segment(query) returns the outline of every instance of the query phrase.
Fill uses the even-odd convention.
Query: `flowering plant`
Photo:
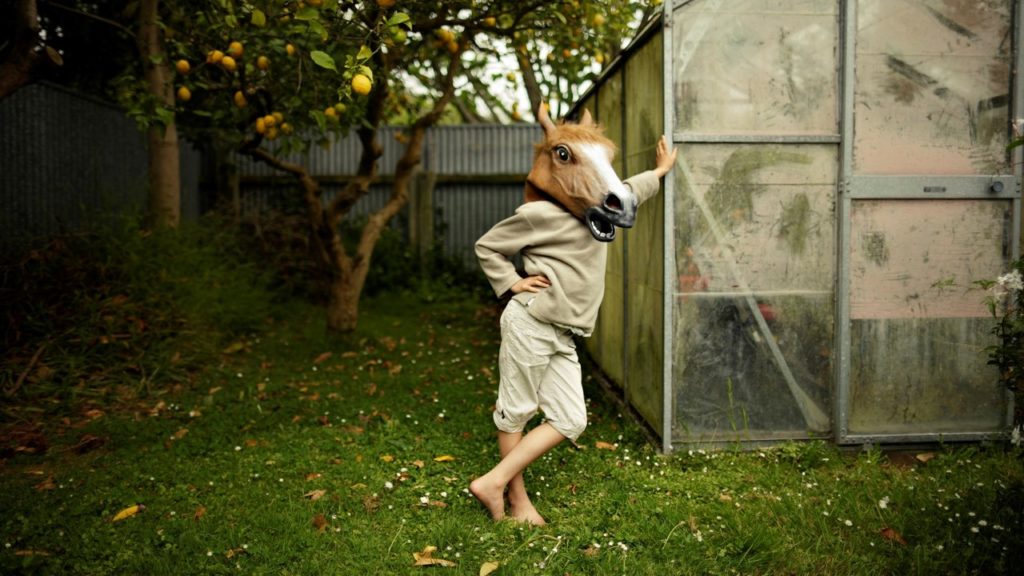
[[[990,292],[985,302],[996,323],[992,330],[997,339],[997,343],[987,347],[988,357],[988,364],[995,365],[999,371],[999,382],[1013,392],[1016,406],[1011,441],[1015,446],[1021,443],[1021,423],[1024,406],[1024,343],[1024,259],[1013,261],[1010,271],[994,280],[983,280],[976,283]]]

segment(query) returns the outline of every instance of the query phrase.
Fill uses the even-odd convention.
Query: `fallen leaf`
[[[420,552],[414,552],[414,566],[429,566],[436,565],[448,567],[453,567],[457,565],[453,562],[439,558],[435,558],[431,555],[438,549],[434,546],[427,546]]]
[[[318,514],[314,516],[312,522],[313,526],[321,533],[325,531],[328,523],[324,515],[322,514]]]
[[[353,434],[361,434],[364,432],[364,428],[349,424],[345,424],[342,428],[345,432]]]
[[[384,454],[380,456],[380,460],[384,461],[382,462],[390,463],[394,461],[394,456],[389,454]]]
[[[223,388],[219,386],[215,387],[212,387],[208,390],[208,394],[211,395],[215,394],[220,391]]]
[[[586,548],[583,551],[584,556],[591,557],[597,556],[600,550],[591,545]]]
[[[900,533],[899,533],[890,527],[886,527],[881,530],[881,534],[884,538],[898,543],[902,545],[907,545],[907,543]]]
[[[194,513],[194,520],[197,521],[201,520],[206,514],[207,510],[205,506],[199,505],[196,509]]]
[[[303,495],[303,497],[314,501],[318,500],[327,494],[327,490],[323,489],[318,489],[309,492]]]
[[[259,445],[259,441],[258,441],[254,439],[247,439],[243,442],[245,446],[250,448],[255,447]]]
[[[56,484],[54,480],[53,476],[50,476],[33,487],[38,491],[43,491],[52,490],[56,488]]]
[[[610,450],[612,451],[616,450],[616,446],[613,444],[601,441],[595,442],[595,447],[598,449]]]
[[[247,550],[241,547],[236,548],[232,548],[226,552],[226,558],[230,559],[237,555],[247,554]]]
[[[449,505],[448,504],[443,502],[434,500],[429,503],[432,506],[441,508],[445,508]]]
[[[402,370],[402,365],[398,364],[393,366],[388,369],[388,373],[393,376],[399,374]]]
[[[314,364],[319,364],[325,361],[333,356],[333,352],[328,351],[320,354],[313,361]]]
[[[368,495],[363,498],[363,502],[364,510],[368,513],[372,513],[376,511],[380,506],[380,502],[379,498],[375,495]]]
[[[724,502],[730,502],[734,499],[727,493],[721,493],[719,496],[719,501]]]
[[[378,388],[376,383],[372,383],[367,387],[366,391],[366,395],[371,396],[372,396],[376,393]]]
[[[327,427],[331,426],[331,424],[327,415],[320,415],[322,416],[318,417],[318,422],[323,426]]]
[[[124,509],[117,513],[111,520],[111,522],[118,522],[126,519],[131,517],[144,510],[145,506],[141,504],[135,504]]]
[[[244,343],[240,341],[235,341],[224,348],[222,351],[225,354],[233,354],[238,352],[244,349]]]
[[[97,409],[90,409],[83,414],[90,419],[96,419],[100,418],[104,416],[104,411]]]
[[[434,461],[439,462],[451,462],[456,460],[455,456],[449,455],[441,455],[434,458]]]
[[[926,463],[932,459],[937,455],[931,451],[926,453],[921,453],[916,455],[916,459],[922,463]]]
[[[314,480],[319,478],[322,477],[322,474],[317,472],[310,472],[312,473],[307,473],[304,478],[308,481]]]
[[[342,358],[353,358],[358,356],[358,352],[353,351],[349,351],[342,354]]]
[[[172,435],[175,440],[179,440],[185,437],[189,432],[188,428],[181,428]]]
[[[425,463],[421,460],[418,459],[414,461],[413,460],[412,465],[415,467],[421,469],[425,466]]]
[[[166,401],[160,400],[157,404],[152,407],[149,411],[150,416],[159,416],[160,412],[166,409]]]
[[[84,454],[102,446],[106,443],[106,438],[101,437],[86,433],[82,435],[76,445],[71,448],[76,454]]]
[[[496,571],[499,567],[498,562],[488,561],[481,564],[478,576],[487,576]]]
[[[21,550],[17,550],[14,552],[15,556],[25,557],[32,556],[50,556],[50,552],[43,550],[23,549]]]

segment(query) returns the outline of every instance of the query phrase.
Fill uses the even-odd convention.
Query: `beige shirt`
[[[538,293],[523,292],[513,297],[525,305],[532,316],[542,321],[572,329],[576,333],[589,337],[595,325],[603,295],[608,244],[595,240],[585,224],[559,205],[548,201],[535,201],[522,204],[512,216],[498,223],[475,243],[475,252],[494,291],[500,298],[521,278],[510,259],[517,253],[521,253],[527,275],[544,275],[552,284]],[[624,181],[642,203],[656,194],[661,183],[652,170],[635,175]]]

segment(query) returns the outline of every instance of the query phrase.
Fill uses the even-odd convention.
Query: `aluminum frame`
[[[889,176],[853,175],[853,162],[855,55],[857,24],[857,3],[853,0],[842,0],[842,22],[840,30],[842,110],[840,130],[842,135],[839,198],[837,215],[838,249],[838,266],[836,278],[836,362],[833,427],[836,443],[840,445],[922,443],[957,441],[980,441],[1005,437],[1005,432],[982,432],[976,431],[944,432],[851,434],[849,430],[851,354],[850,317],[850,288],[851,218],[854,200],[869,199],[918,199],[926,201],[942,198],[1008,200],[1012,202],[1011,237],[1017,240],[1011,245],[1011,258],[1016,259],[1020,257],[1021,217],[1021,164],[1023,151],[1017,146],[1012,155],[1015,174],[990,176],[989,190],[979,190],[977,184],[984,176],[899,175]],[[1024,107],[1021,48],[1022,15],[1021,0],[1014,0],[1012,7],[1014,24],[1012,44],[1013,58],[1013,101],[1011,116],[1019,119]],[[1011,424],[1013,415],[1013,394],[1007,391],[1006,425]],[[1002,183],[1002,191],[992,191],[991,183]],[[921,182],[929,182],[925,188],[921,188]]]

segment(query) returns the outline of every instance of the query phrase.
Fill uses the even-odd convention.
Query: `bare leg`
[[[537,512],[530,499],[527,492],[522,471],[520,471],[508,484],[508,495],[510,507],[509,514],[515,519],[539,526],[546,524],[544,518]],[[518,444],[523,437],[522,433],[505,433],[499,431],[498,436],[499,446],[502,457],[507,456]]]
[[[499,447],[504,454],[502,460],[491,470],[471,483],[470,490],[474,495],[489,511],[493,519],[498,520],[504,518],[504,491],[507,485],[513,514],[516,518],[538,524],[544,522],[529,501],[521,473],[528,465],[566,438],[549,424],[545,423],[533,429],[529,434],[517,439],[518,434],[507,434],[499,433]]]

